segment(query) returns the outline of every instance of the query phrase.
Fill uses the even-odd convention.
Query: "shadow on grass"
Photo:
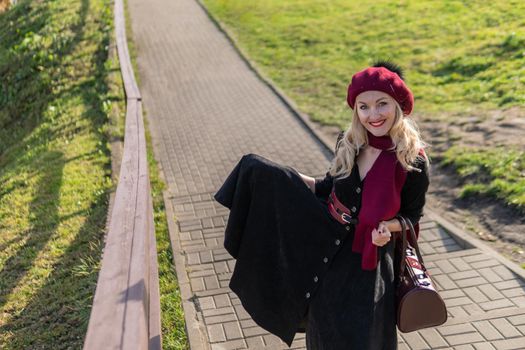
[[[0,289],[2,292],[0,296],[0,308],[3,308],[7,302],[9,297],[20,281],[28,272],[33,266],[34,261],[47,244],[50,238],[54,235],[60,220],[58,215],[59,201],[59,193],[62,182],[64,163],[63,154],[53,151],[45,153],[45,157],[47,161],[52,162],[53,166],[48,166],[47,162],[40,170],[41,174],[32,203],[30,205],[30,210],[32,218],[30,219],[31,229],[26,232],[27,239],[21,247],[3,264],[3,268],[0,271]]]
[[[107,121],[103,98],[108,92],[106,62],[109,32],[102,28],[104,22],[97,18],[97,35],[103,35],[92,58],[90,71],[84,74],[88,79],[82,83],[68,85],[66,89],[52,93],[57,80],[72,79],[63,73],[64,66],[74,64],[76,57],[71,57],[83,38],[90,1],[80,0],[80,8],[68,29],[72,32],[72,36],[64,36],[65,40],[51,44],[53,59],[35,58],[35,51],[15,49],[23,46],[25,38],[34,39],[36,34],[43,36],[48,34],[45,29],[51,15],[49,8],[52,2],[34,2],[23,0],[0,18],[0,75],[3,79],[0,83],[0,174],[16,173],[20,168],[38,178],[30,208],[31,228],[4,244],[21,244],[16,254],[8,259],[0,272],[0,306],[4,307],[17,290],[21,281],[26,278],[31,279],[28,273],[51,240],[56,237],[59,225],[75,216],[86,218],[79,231],[71,232],[75,239],[62,252],[59,260],[52,266],[48,275],[38,288],[30,287],[32,297],[27,306],[16,310],[2,310],[8,318],[0,327],[0,333],[8,334],[9,344],[4,344],[9,348],[39,348],[43,349],[80,348],[86,331],[102,253],[103,237],[107,213],[107,193],[100,193],[92,202],[90,208],[61,216],[61,188],[64,182],[64,167],[67,163],[82,158],[89,162],[101,152],[109,158],[109,151],[101,128]],[[65,134],[64,127],[38,128],[44,122],[43,115],[57,99],[73,99],[77,97],[86,108],[81,118],[89,123],[89,131],[100,141],[96,149],[73,158],[66,158],[60,151],[48,149],[47,143]],[[18,187],[27,185],[19,182],[5,186],[0,183],[0,196],[5,196]],[[78,132],[68,120],[66,128],[73,136]],[[110,164],[105,164],[109,174]],[[16,29],[9,22],[15,23]]]
[[[107,194],[98,197],[94,203],[93,208],[85,223],[63,254],[59,262],[53,266],[52,272],[47,278],[45,283],[32,298],[28,305],[18,314],[13,317],[3,330],[10,333],[10,348],[22,349],[38,347],[40,349],[62,349],[81,348],[89,319],[89,315],[98,275],[98,266],[101,259],[103,242],[103,234],[107,210]]]
[[[60,349],[81,348],[87,328],[102,256],[104,231],[107,217],[108,203],[108,194],[101,194],[94,201],[88,213],[78,212],[78,215],[86,216],[86,221],[67,248],[60,259],[53,267],[52,273],[46,278],[46,282],[36,293],[21,313],[14,316],[5,328],[10,334],[10,346],[14,348],[30,348],[38,345],[39,348]],[[108,71],[104,66],[107,56],[107,46],[110,38],[106,37],[99,44],[91,62],[93,68],[87,81],[63,93],[81,97],[83,105],[88,107],[82,118],[90,122],[90,131],[100,139],[105,137],[100,130],[107,121],[103,106],[103,97],[108,93],[107,78]],[[97,150],[81,156],[89,158],[102,150],[109,158],[110,151],[103,141]],[[59,220],[65,220],[70,217],[63,216]],[[110,171],[110,163],[106,170]]]
[[[474,58],[476,57],[466,58],[462,56],[460,57],[455,57],[441,65],[435,70],[432,73],[433,76],[446,78],[447,81],[464,79],[464,80],[472,77],[479,73],[484,71],[490,68],[494,63],[486,58]]]

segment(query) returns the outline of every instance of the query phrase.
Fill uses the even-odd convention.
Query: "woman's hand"
[[[379,224],[377,230],[375,227],[372,233],[372,242],[377,246],[383,246],[389,242],[391,238],[391,233],[388,228],[386,222],[382,221]]]

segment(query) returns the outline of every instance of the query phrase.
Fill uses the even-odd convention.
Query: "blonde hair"
[[[398,103],[394,101],[396,106],[394,122],[389,132],[394,144],[397,158],[401,165],[408,171],[421,171],[412,165],[419,159],[425,161],[428,168],[429,164],[428,158],[420,155],[420,150],[425,148],[429,145],[422,140],[416,123],[409,117],[404,115]],[[330,175],[334,177],[346,177],[350,175],[356,158],[360,150],[368,144],[368,140],[367,131],[360,121],[356,104],[353,110],[352,121],[340,140],[337,143],[335,156],[332,161],[329,170]]]

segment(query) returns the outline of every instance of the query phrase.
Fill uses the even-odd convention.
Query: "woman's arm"
[[[401,206],[398,214],[411,221],[411,222],[415,227],[423,214],[423,209],[426,201],[425,199],[429,184],[429,170],[425,161],[419,160],[415,166],[421,170],[421,172],[413,171],[409,172],[404,186],[401,193]],[[399,232],[401,228],[399,221],[395,218],[386,221],[387,226],[391,232]]]
[[[315,178],[305,175],[299,172],[299,176],[300,175],[302,179],[312,192],[315,193]]]

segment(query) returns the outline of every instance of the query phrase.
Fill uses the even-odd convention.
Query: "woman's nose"
[[[381,117],[379,112],[378,109],[374,108],[373,107],[370,111],[370,119],[373,121],[377,119],[381,119],[379,118]]]

